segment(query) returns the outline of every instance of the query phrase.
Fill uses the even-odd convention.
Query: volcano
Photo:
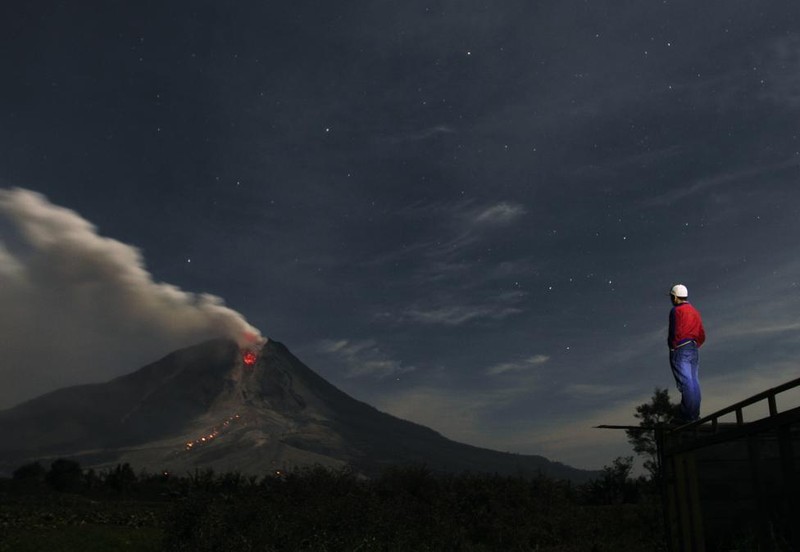
[[[243,355],[235,341],[217,339],[182,349],[134,372],[105,383],[64,388],[0,412],[0,472],[8,473],[25,462],[63,457],[77,460],[85,467],[103,468],[126,462],[137,469],[183,473],[201,468],[261,475],[315,464],[333,468],[348,467],[370,477],[390,465],[421,464],[436,472],[486,472],[511,475],[543,475],[582,482],[597,474],[550,461],[540,456],[503,453],[451,441],[432,429],[388,415],[345,394],[311,370],[279,343],[269,339],[259,351]]]

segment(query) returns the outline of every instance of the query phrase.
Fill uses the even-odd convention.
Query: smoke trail
[[[0,189],[0,337],[0,376],[4,383],[0,388],[0,408],[65,384],[102,380],[127,372],[174,349],[212,337],[230,337],[245,345],[261,338],[260,332],[216,296],[186,292],[173,285],[156,282],[146,269],[141,252],[134,247],[99,235],[92,224],[73,211],[52,204],[42,195],[26,189]]]

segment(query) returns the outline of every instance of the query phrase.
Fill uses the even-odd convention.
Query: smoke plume
[[[106,380],[137,368],[177,348],[213,337],[230,337],[245,345],[261,339],[260,332],[216,296],[186,292],[173,285],[156,282],[146,269],[141,252],[134,247],[98,234],[96,227],[73,211],[52,204],[42,195],[26,189],[0,189],[0,379],[0,408],[5,408],[42,393],[65,385]]]

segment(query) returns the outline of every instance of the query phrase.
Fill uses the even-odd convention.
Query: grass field
[[[95,552],[104,552],[120,550],[148,552],[161,550],[164,533],[162,521],[169,505],[149,502],[108,500],[98,501],[75,495],[48,495],[5,497],[0,501],[0,552]]]
[[[142,552],[157,552],[162,549],[163,530],[158,528],[87,524],[80,526],[65,526],[61,527],[28,529],[22,528],[12,529],[0,539],[0,552],[100,552],[119,551]]]

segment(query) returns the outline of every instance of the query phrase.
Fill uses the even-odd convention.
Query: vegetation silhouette
[[[378,477],[368,479],[349,469],[332,470],[318,466],[290,471],[277,471],[263,477],[199,470],[184,475],[137,473],[126,463],[101,472],[80,470],[72,460],[54,461],[46,471],[41,464],[26,464],[15,471],[12,479],[0,480],[0,520],[8,530],[0,538],[0,550],[48,549],[56,542],[59,550],[92,550],[88,538],[103,542],[106,549],[115,549],[117,540],[128,550],[256,551],[392,551],[419,550],[596,552],[634,550],[658,550],[663,542],[658,501],[649,498],[643,479],[630,479],[631,457],[617,459],[594,481],[581,485],[545,477],[502,476],[482,473],[442,474],[421,465],[389,467]]]
[[[660,426],[665,426],[679,415],[679,405],[672,403],[670,399],[668,390],[656,387],[650,401],[637,406],[634,416],[640,420],[641,429],[627,429],[626,434],[635,452],[644,458],[643,465],[654,482],[659,476],[659,469],[656,436],[653,428]]]

